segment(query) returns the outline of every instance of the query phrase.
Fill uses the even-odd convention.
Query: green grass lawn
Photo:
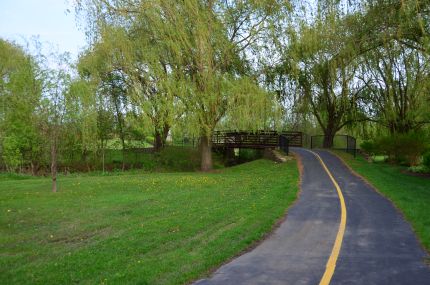
[[[299,176],[295,160],[280,165],[264,159],[211,173],[127,173],[101,177],[89,175],[59,178],[59,193],[50,193],[50,180],[46,178],[23,179],[23,177],[3,176],[0,182],[0,281],[5,284],[182,284],[199,278],[259,240],[268,232],[296,198]]]
[[[363,157],[358,155],[355,160],[351,155],[341,152],[335,152],[341,156],[348,165],[367,180],[383,194],[392,201],[412,225],[421,242],[428,251],[430,251],[430,179],[421,177],[414,177],[401,172],[407,168],[398,166],[390,165],[386,163],[369,163]]]

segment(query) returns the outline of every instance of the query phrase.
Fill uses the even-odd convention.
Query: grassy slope
[[[298,187],[298,170],[294,161],[278,164],[264,160],[259,160],[215,173],[144,173],[131,175],[62,177],[59,182],[60,193],[50,193],[50,180],[45,178],[16,180],[4,177],[0,183],[0,281],[9,284],[68,284],[72,283],[89,284],[181,284],[197,278],[243,250],[262,237],[285,212],[286,208],[295,200]]]
[[[400,172],[406,168],[382,163],[368,163],[363,157],[359,156],[355,159],[350,155],[342,152],[335,152],[354,170],[365,178],[396,205],[396,207],[402,211],[406,218],[412,225],[419,238],[426,249],[430,252],[430,179],[410,176]]]

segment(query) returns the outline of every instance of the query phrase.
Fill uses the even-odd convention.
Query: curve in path
[[[317,284],[322,282],[330,266],[329,258],[333,256],[335,242],[339,237],[342,210],[340,206],[338,194],[329,173],[339,186],[344,196],[348,217],[338,257],[332,265],[335,273],[328,278],[326,284],[430,284],[430,268],[424,264],[424,259],[427,255],[421,248],[410,227],[391,203],[376,192],[348,169],[337,157],[328,152],[322,151],[317,152],[323,163],[321,163],[315,153],[302,149],[292,149],[299,155],[303,165],[301,192],[298,201],[289,209],[287,218],[270,237],[254,249],[221,267],[208,279],[199,280],[195,284]],[[324,163],[328,169],[324,169]]]
[[[327,151],[318,151],[318,153],[329,168],[342,190],[347,207],[348,217],[344,239],[334,275],[330,284],[430,284],[430,268],[424,263],[424,259],[428,256],[418,242],[410,226],[403,218],[399,211],[395,209],[392,203],[378,193],[370,186],[350,171],[339,158]]]

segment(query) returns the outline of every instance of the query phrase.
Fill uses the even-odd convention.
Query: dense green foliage
[[[31,163],[37,163],[44,144],[43,136],[38,130],[38,123],[36,110],[41,96],[42,82],[37,78],[38,70],[36,63],[32,57],[26,54],[22,48],[1,39],[0,40],[0,129],[1,158],[9,171],[14,171],[19,168],[23,161]]]
[[[236,128],[244,127],[255,130],[264,126],[276,113],[277,105],[273,95],[260,88],[251,74],[250,66],[243,51],[271,25],[270,17],[281,8],[275,1],[266,1],[237,3],[221,1],[197,1],[154,0],[133,2],[125,1],[77,1],[77,8],[84,10],[88,21],[97,23],[90,26],[89,33],[96,42],[80,60],[81,75],[96,85],[101,92],[120,101],[117,105],[124,109],[117,114],[124,114],[127,104],[131,104],[137,109],[134,113],[150,121],[154,129],[155,148],[159,149],[165,142],[172,125],[179,121],[186,121],[182,126],[182,132],[200,137],[202,170],[212,169],[211,147],[209,140],[216,127],[222,122],[227,123]]]
[[[323,147],[331,147],[335,144],[334,137],[339,131],[355,136],[360,140],[371,141],[379,137],[401,137],[423,132],[428,139],[430,116],[430,5],[424,0],[361,0],[287,1],[275,0],[253,1],[192,0],[188,1],[164,0],[133,1],[123,0],[79,0],[72,3],[88,35],[88,47],[73,64],[65,55],[49,55],[33,54],[14,44],[1,39],[0,64],[0,114],[1,168],[10,172],[45,173],[50,168],[55,181],[56,163],[79,153],[85,162],[91,154],[95,158],[89,168],[105,167],[105,156],[111,152],[110,141],[119,141],[124,162],[132,140],[143,142],[159,151],[171,140],[199,138],[201,170],[212,169],[211,135],[216,129],[257,130],[295,129],[312,134],[324,134]],[[397,140],[417,151],[413,154],[394,154],[396,161],[409,160],[409,164],[417,164],[424,148],[410,144],[412,140]],[[128,168],[123,162],[122,169]]]
[[[430,202],[430,181],[429,177],[418,177],[412,176],[402,173],[405,169],[404,167],[390,165],[385,163],[369,163],[360,155],[355,159],[351,156],[347,154],[339,152],[339,154],[349,166],[368,181],[385,196],[391,200],[398,209],[404,214],[406,218],[412,225],[421,242],[428,251],[430,251],[430,217],[428,213]]]
[[[366,141],[361,144],[361,148],[367,153],[371,155],[386,155],[389,161],[414,166],[420,163],[420,159],[422,155],[430,146],[430,138],[423,132],[419,133],[415,133],[399,134],[380,136],[371,141]]]
[[[0,242],[2,246],[2,255],[0,259],[0,279],[7,284],[171,284],[183,284],[202,277],[211,270],[242,251],[263,237],[284,214],[287,208],[296,198],[299,175],[295,160],[280,165],[263,159],[224,170],[218,173],[132,173],[124,172],[109,176],[80,175],[72,177],[59,177],[59,192],[54,194],[49,191],[50,181],[45,178],[20,179],[0,176],[0,210],[2,218],[0,222]]]
[[[304,3],[304,13],[299,12],[293,20],[293,26],[284,26],[285,36],[278,35],[274,52],[281,60],[273,62],[268,59],[267,80],[271,89],[279,90],[285,103],[291,108],[289,125],[301,130],[306,129],[310,132],[322,132],[325,136],[324,147],[332,147],[334,135],[340,131],[361,136],[365,139],[387,134],[395,135],[421,131],[430,123],[429,96],[429,54],[430,22],[428,16],[430,5],[425,1],[417,1],[375,0],[373,1],[318,1],[307,8]]]
[[[199,170],[200,164],[200,157],[197,149],[189,146],[167,146],[158,152],[148,151],[142,148],[129,149],[125,151],[118,149],[109,149],[104,152],[104,168],[105,172],[120,171],[124,169],[141,169],[147,171],[195,171]],[[93,171],[102,172],[103,168],[102,161],[99,160],[99,154],[91,152],[87,153],[86,157],[82,157],[81,153],[77,152],[66,157],[61,157],[58,162],[58,168],[60,172],[68,174],[79,172],[89,172]],[[221,156],[215,155],[214,162],[216,168],[223,167],[223,160]]]
[[[429,168],[430,168],[430,151],[427,151],[423,156],[423,165]]]

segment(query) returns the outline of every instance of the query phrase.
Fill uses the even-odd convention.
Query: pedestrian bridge
[[[288,149],[290,146],[299,147],[303,146],[303,132],[284,131],[280,132],[274,131],[257,131],[253,132],[245,131],[215,131],[212,137],[212,148],[245,148],[258,149],[275,148],[279,147],[288,153]]]

